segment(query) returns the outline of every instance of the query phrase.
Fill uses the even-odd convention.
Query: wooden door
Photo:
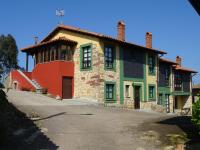
[[[72,78],[68,77],[63,77],[62,82],[62,98],[65,99],[71,99],[72,97]]]
[[[140,86],[135,86],[134,89],[134,105],[135,109],[140,109],[140,93],[141,95],[140,90]]]

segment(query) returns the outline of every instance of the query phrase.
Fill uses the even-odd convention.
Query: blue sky
[[[177,55],[181,56],[183,60],[182,64],[186,67],[194,69],[200,72],[200,28],[199,30],[200,22],[200,18],[193,8],[187,0],[170,0],[166,1],[154,0],[125,0],[121,1],[111,0],[101,0],[97,1],[91,0],[33,0],[2,0],[0,7],[0,16],[1,20],[0,25],[0,34],[11,34],[15,37],[19,49],[34,44],[33,36],[38,36],[40,41],[42,39],[57,26],[59,20],[55,13],[56,9],[61,8],[65,10],[65,15],[62,20],[63,20],[64,24],[69,25],[112,36],[116,37],[116,25],[119,20],[124,20],[126,24],[126,40],[132,42],[143,45],[145,44],[145,33],[148,31],[153,33],[153,47],[164,50],[169,53],[164,57],[166,58],[174,60]],[[19,65],[25,68],[25,54],[19,52]],[[200,75],[197,75],[194,79],[195,83],[200,83]],[[31,59],[29,70],[32,70],[33,65]]]

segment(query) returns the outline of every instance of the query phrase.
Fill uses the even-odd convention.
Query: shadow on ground
[[[175,117],[163,120],[158,122],[160,124],[166,125],[177,126],[185,133],[186,133],[186,136],[188,140],[185,144],[185,150],[200,150],[200,135],[197,133],[199,132],[197,127],[192,124],[191,121],[191,117],[189,116],[179,116]]]
[[[47,149],[54,150],[58,149],[58,146],[49,139],[32,120],[27,117],[24,113],[20,111],[14,106],[10,103],[9,103],[3,90],[0,89],[0,149],[3,150],[9,150],[13,149],[18,150],[26,149],[30,150],[41,149]]]

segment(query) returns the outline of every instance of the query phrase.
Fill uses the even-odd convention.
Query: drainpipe
[[[26,53],[26,70],[28,73],[28,67],[29,57],[28,53]]]

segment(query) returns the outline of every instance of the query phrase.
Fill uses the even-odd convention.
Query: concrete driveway
[[[153,144],[146,141],[141,136],[141,131],[138,131],[138,127],[142,124],[158,118],[165,117],[165,114],[154,113],[150,113],[139,111],[129,110],[125,110],[117,108],[112,108],[100,106],[95,102],[90,102],[86,100],[79,100],[81,99],[59,101],[45,96],[33,93],[9,90],[8,94],[8,98],[10,102],[14,104],[17,108],[26,113],[29,114],[32,112],[38,113],[40,118],[35,121],[47,137],[57,145],[58,149],[65,150],[145,150],[153,150],[160,149],[161,144],[159,140]],[[49,147],[45,147],[42,149],[52,149]],[[37,135],[31,140],[37,139]]]

